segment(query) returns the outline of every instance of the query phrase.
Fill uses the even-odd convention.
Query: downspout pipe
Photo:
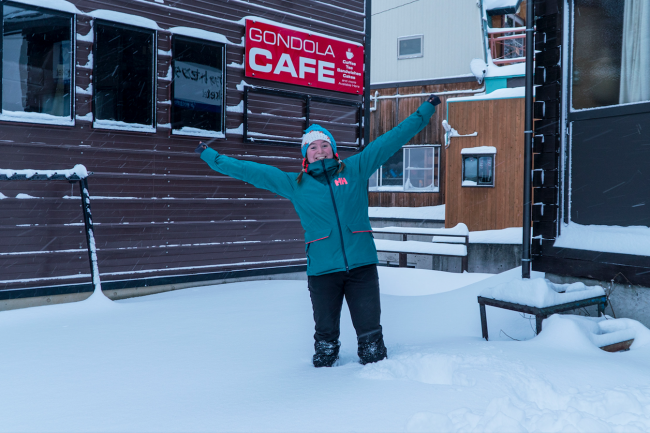
[[[529,279],[531,274],[531,213],[532,207],[531,198],[532,192],[531,188],[532,168],[533,123],[533,93],[534,53],[535,49],[534,40],[534,1],[527,0],[526,5],[526,60],[525,107],[524,155],[523,216],[523,234],[522,257],[522,278]]]
[[[370,105],[371,101],[370,94],[370,84],[371,44],[371,23],[372,15],[371,6],[372,0],[365,0],[365,41],[364,53],[365,57],[364,74],[364,91],[363,100],[364,112],[363,143],[361,148],[363,148],[369,144],[370,138]]]

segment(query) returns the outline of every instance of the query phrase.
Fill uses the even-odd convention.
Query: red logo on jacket
[[[344,185],[345,184],[347,185],[348,183],[346,179],[344,178],[339,178],[334,180],[336,186]]]

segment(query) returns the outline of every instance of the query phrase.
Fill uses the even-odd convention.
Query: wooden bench
[[[375,245],[378,252],[391,253],[399,253],[399,267],[407,267],[407,254],[458,257],[462,258],[461,272],[468,271],[468,261],[467,256],[469,240],[469,233],[466,226],[463,224],[450,229],[440,228],[387,227],[373,229],[372,233],[383,234],[391,234],[400,235],[402,240],[400,241],[380,239],[375,239]],[[408,236],[432,236],[432,242],[416,241],[408,240]]]

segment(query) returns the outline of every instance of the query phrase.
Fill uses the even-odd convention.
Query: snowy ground
[[[494,276],[383,268],[381,272],[383,325],[390,359],[362,367],[356,355],[356,341],[347,308],[342,319],[342,355],[338,367],[315,370],[311,365],[313,327],[309,295],[304,281],[259,281],[197,288],[115,302],[85,302],[0,312],[0,334],[2,385],[0,396],[0,431],[126,431],[330,432],[349,431],[378,432],[417,431],[553,432],[650,431],[650,346],[640,337],[629,352],[609,354],[595,347],[575,321],[555,316],[545,321],[543,333],[535,339],[530,321],[513,312],[488,307],[491,342],[481,340],[477,294],[482,290],[518,277],[518,269]],[[529,341],[511,341],[500,330],[515,338]]]

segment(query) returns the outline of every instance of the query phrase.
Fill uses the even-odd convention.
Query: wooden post
[[[407,253],[399,253],[399,267],[407,267]],[[407,241],[407,236],[406,234],[402,234],[402,241]]]
[[[488,332],[486,315],[486,311],[485,304],[480,303],[480,314],[481,318],[482,336],[487,342],[488,340]]]
[[[469,236],[465,236],[466,255],[462,258],[462,264],[461,273],[468,271],[468,266],[469,246],[469,241],[468,243]]]

